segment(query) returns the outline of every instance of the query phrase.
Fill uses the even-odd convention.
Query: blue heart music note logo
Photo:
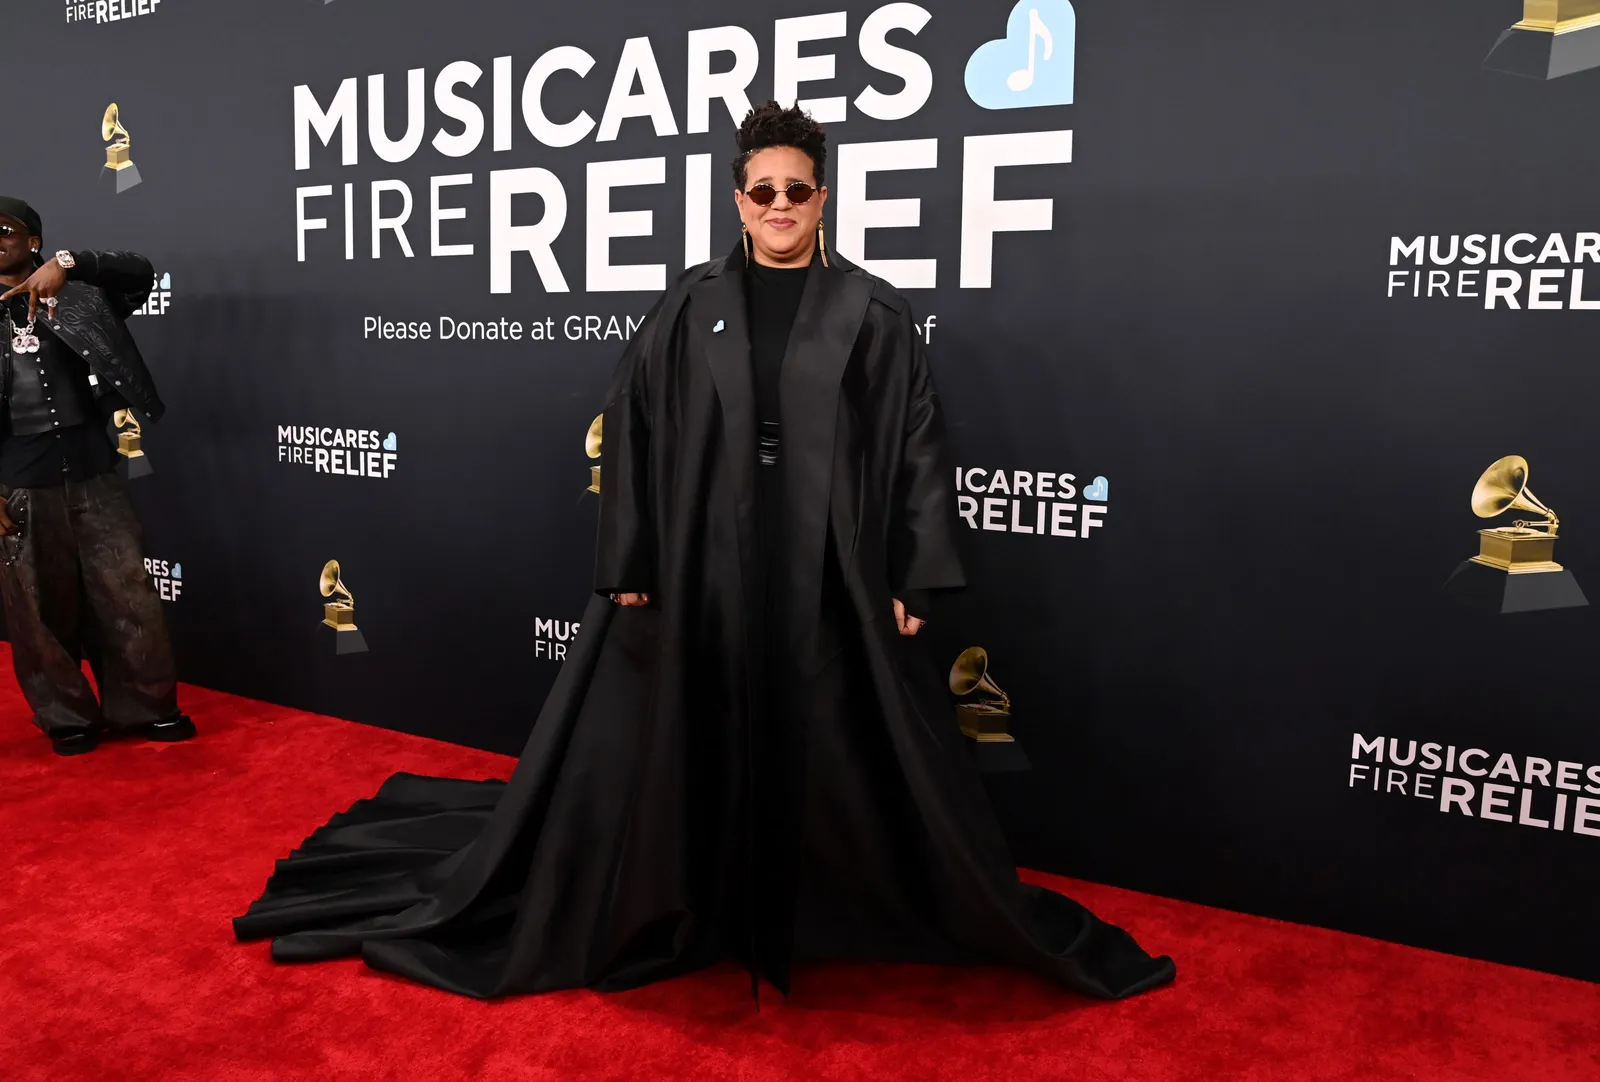
[[[725,320],[719,319],[712,329],[712,333],[718,333],[724,330],[725,324]]]
[[[965,87],[972,101],[985,109],[1009,109],[1072,104],[1074,100],[1076,43],[1076,12],[1069,0],[1020,0],[1008,16],[1005,38],[985,42],[971,55],[965,70]]]
[[[397,451],[397,438],[396,433],[390,432],[383,442],[383,448],[388,451]]]
[[[1107,478],[1103,476],[1096,476],[1091,484],[1083,490],[1083,497],[1085,501],[1100,502],[1106,502],[1108,498],[1108,490],[1109,484]]]

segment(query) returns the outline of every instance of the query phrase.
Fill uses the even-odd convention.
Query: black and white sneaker
[[[174,718],[149,724],[140,728],[136,731],[147,740],[161,742],[177,742],[190,739],[196,735],[196,727],[188,716],[180,714]]]

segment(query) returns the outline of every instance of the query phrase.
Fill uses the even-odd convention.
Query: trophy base
[[[981,773],[1006,773],[1031,771],[1031,763],[1021,745],[1013,739],[1009,738],[1003,741],[973,739],[968,741],[969,752]]]
[[[368,647],[363,635],[354,625],[335,627],[324,620],[321,626],[326,629],[321,633],[325,638],[332,636],[335,656],[368,652]]]
[[[142,178],[136,165],[130,162],[120,167],[103,166],[102,173],[111,172],[115,177],[115,193],[120,194],[141,183]]]
[[[956,708],[957,722],[963,733],[974,740],[982,742],[1008,742],[1013,739],[1007,731],[1011,716],[1009,710],[996,708],[985,703],[957,703]]]
[[[1472,562],[1513,574],[1557,572],[1563,569],[1553,558],[1556,537],[1546,531],[1517,527],[1497,527],[1478,531],[1480,536],[1480,554],[1471,558]]]
[[[976,703],[957,703],[956,712],[959,727],[968,740],[968,746],[980,771],[984,773],[999,773],[1031,770],[1031,764],[1021,746],[1007,730],[1011,719],[1010,711]]]
[[[1588,606],[1588,602],[1573,573],[1565,569],[1538,572],[1510,571],[1490,565],[1475,557],[1461,563],[1446,582],[1445,590],[1466,606],[1481,612],[1504,614]]]
[[[1531,29],[1515,26],[1503,32],[1483,63],[1483,69],[1534,79],[1547,81],[1591,69],[1600,66],[1600,26],[1591,25],[1560,32]]]
[[[123,455],[121,463],[124,480],[132,480],[148,476],[154,472],[148,456],[142,452],[132,455]]]

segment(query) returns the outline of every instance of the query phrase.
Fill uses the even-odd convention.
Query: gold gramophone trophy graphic
[[[1600,66],[1600,0],[1523,0],[1523,18],[1501,34],[1482,65],[1485,69],[1541,80],[1550,80]]]
[[[1511,455],[1495,461],[1480,477],[1471,495],[1471,508],[1479,518],[1492,519],[1512,510],[1524,511],[1539,517],[1514,520],[1512,524],[1480,529],[1480,552],[1461,564],[1447,581],[1447,588],[1474,607],[1504,613],[1587,606],[1587,601],[1574,576],[1553,558],[1560,522],[1554,511],[1529,489],[1529,464],[1523,456]]]
[[[952,667],[949,678],[950,691],[957,697],[956,716],[962,732],[974,742],[973,746],[980,768],[986,772],[1020,771],[1031,769],[1027,758],[1009,730],[1011,715],[1011,700],[989,674],[989,656],[986,648],[974,646],[963,651]]]
[[[142,447],[142,426],[130,409],[120,409],[113,414],[113,423],[117,431],[117,450],[125,466],[126,478],[130,480],[150,475],[154,469]]]
[[[138,168],[130,159],[131,137],[120,121],[120,112],[117,103],[112,103],[107,107],[102,120],[102,140],[111,143],[106,148],[106,161],[103,171],[112,172],[115,178],[115,191],[119,194],[141,183],[141,177]]]
[[[587,458],[598,460],[601,455],[603,419],[603,414],[594,419],[587,431],[585,445]],[[600,464],[590,466],[591,478],[591,483],[586,491],[600,493]]]
[[[334,630],[335,655],[365,652],[369,649],[354,621],[354,604],[353,593],[342,583],[340,566],[337,560],[328,560],[319,577],[319,587],[322,597],[334,599],[325,603],[323,625]]]

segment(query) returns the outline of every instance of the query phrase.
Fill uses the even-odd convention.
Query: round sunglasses
[[[755,185],[744,193],[756,205],[763,207],[770,206],[775,200],[779,191],[772,184],[763,182]],[[809,201],[818,190],[805,182],[795,181],[783,189],[791,205],[802,205]]]

